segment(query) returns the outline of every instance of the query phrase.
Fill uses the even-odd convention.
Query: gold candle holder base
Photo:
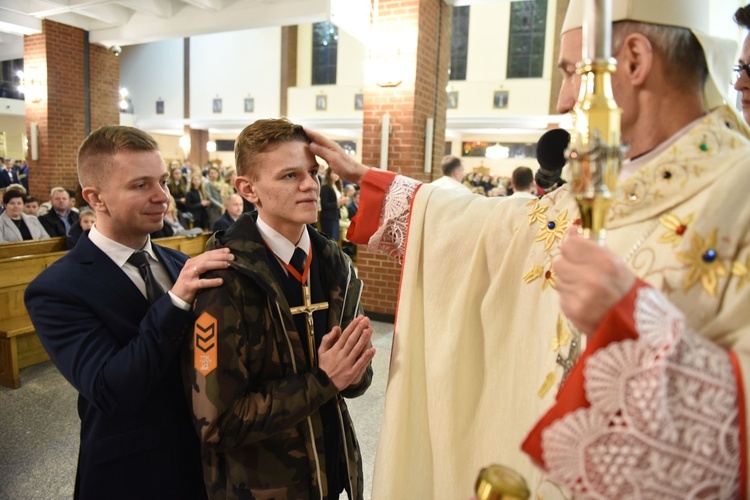
[[[522,476],[515,471],[507,467],[495,464],[493,464],[481,470],[475,484],[476,500],[526,500],[531,496],[526,482]]]

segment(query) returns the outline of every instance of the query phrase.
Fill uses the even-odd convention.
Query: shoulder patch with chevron
[[[218,327],[217,319],[208,313],[204,311],[195,322],[193,339],[194,345],[194,365],[195,369],[205,376],[211,373],[217,366],[217,344],[216,340]]]

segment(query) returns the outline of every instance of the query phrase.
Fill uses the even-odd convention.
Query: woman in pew
[[[15,242],[27,240],[41,239],[50,237],[36,217],[27,215],[23,211],[24,206],[26,199],[26,195],[19,191],[15,190],[9,190],[3,196],[3,203],[6,209],[0,216],[0,242]]]

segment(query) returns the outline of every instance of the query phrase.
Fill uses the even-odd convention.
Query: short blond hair
[[[116,125],[111,126],[104,126],[91,133],[82,143],[78,152],[78,171],[79,181],[82,187],[94,186],[100,187],[114,163],[114,158],[117,153],[125,151],[159,151],[158,144],[150,135],[134,127]]]
[[[59,186],[55,186],[57,187],[53,187],[50,191],[50,199],[52,199],[52,198],[56,192],[64,192],[67,194],[68,194],[68,190],[66,188]]]

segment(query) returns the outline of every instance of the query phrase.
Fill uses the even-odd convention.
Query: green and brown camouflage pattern
[[[338,394],[335,386],[323,371],[309,366],[300,336],[296,330],[289,306],[272,270],[253,215],[245,214],[226,232],[218,232],[207,242],[207,249],[230,247],[236,258],[230,269],[208,273],[204,276],[224,278],[223,286],[203,290],[196,298],[196,317],[206,312],[217,319],[217,368],[206,376],[193,367],[194,342],[190,342],[183,363],[196,428],[201,439],[205,482],[211,499],[275,499],[328,498],[322,421],[318,409],[331,398],[337,398],[348,474],[353,498],[363,497],[362,464],[359,447],[344,398],[362,395],[372,381],[372,366],[368,367],[361,381]],[[325,281],[329,286],[328,330],[339,324],[344,328],[361,310],[359,299],[362,286],[347,255],[333,242],[310,228],[310,238]]]

